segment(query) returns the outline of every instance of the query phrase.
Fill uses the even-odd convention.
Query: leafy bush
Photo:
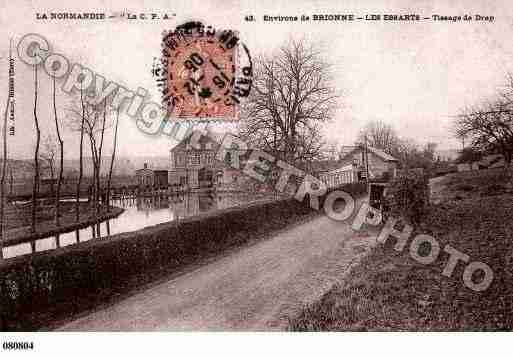
[[[427,209],[429,202],[429,190],[427,177],[421,173],[410,171],[394,179],[390,184],[385,201],[390,215],[398,218],[402,218],[415,225],[419,225],[423,217],[427,213]]]

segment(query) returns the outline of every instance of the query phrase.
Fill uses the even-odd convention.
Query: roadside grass
[[[371,253],[352,269],[345,281],[335,286],[318,301],[305,308],[300,315],[289,320],[289,330],[302,331],[391,331],[398,330],[411,331],[424,330],[429,331],[509,330],[513,329],[513,217],[513,197],[511,191],[511,175],[501,170],[487,170],[450,176],[445,191],[447,200],[433,206],[422,224],[410,238],[419,233],[432,235],[439,242],[441,250],[447,244],[470,256],[470,261],[480,261],[488,264],[494,272],[494,281],[485,291],[475,292],[465,286],[462,276],[465,265],[459,262],[451,276],[447,277],[441,274],[450,256],[442,250],[437,260],[431,265],[419,264],[409,256],[409,242],[400,254],[393,249],[394,242],[391,238],[383,245],[378,244]],[[476,272],[475,282],[481,281]]]

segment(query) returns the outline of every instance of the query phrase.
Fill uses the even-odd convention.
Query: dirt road
[[[340,281],[353,263],[369,249],[373,242],[371,237],[359,235],[351,230],[347,223],[340,223],[323,216],[290,228],[267,239],[233,252],[213,262],[129,297],[113,305],[88,314],[57,329],[62,330],[98,331],[205,330],[279,330],[287,326],[287,315],[294,315],[305,304],[319,297],[336,281]]]

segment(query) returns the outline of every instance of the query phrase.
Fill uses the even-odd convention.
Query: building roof
[[[398,159],[388,154],[382,150],[372,147],[368,146],[368,150],[372,152],[383,159],[387,161],[391,161],[398,162]]]
[[[368,146],[367,148],[369,152],[373,153],[377,156],[381,158],[386,161],[390,161],[397,162],[399,161],[394,157],[388,154],[382,150],[374,147]],[[341,159],[343,159],[355,151],[359,150],[363,150],[363,146],[344,146],[342,150],[343,152]]]
[[[185,145],[189,142],[194,133],[200,133],[201,135],[200,140],[199,138],[199,143],[202,144],[209,142],[215,145],[215,146],[219,146],[221,143],[225,134],[215,132],[211,131],[204,133],[194,130],[196,131],[192,131],[169,151],[173,152],[177,150],[184,149]]]

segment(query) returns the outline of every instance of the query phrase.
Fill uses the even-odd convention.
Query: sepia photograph
[[[83,3],[60,0],[0,0],[0,123],[0,352],[6,356],[18,354],[59,357],[103,355],[144,356],[243,357],[281,356],[324,357],[344,350],[345,355],[407,357],[505,355],[509,333],[485,335],[481,332],[511,332],[513,323],[513,4],[508,1],[418,0],[299,0],[295,1],[177,0],[91,0]]]

